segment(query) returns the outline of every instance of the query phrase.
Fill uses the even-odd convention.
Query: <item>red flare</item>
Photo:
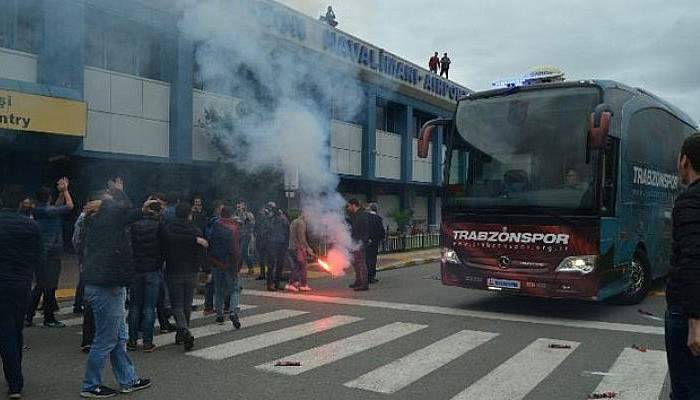
[[[332,276],[333,274],[331,267],[331,266],[320,258],[319,257],[317,261],[321,268],[327,272]]]

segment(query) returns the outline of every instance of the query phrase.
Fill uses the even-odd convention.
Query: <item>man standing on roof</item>
[[[438,72],[438,67],[440,63],[440,59],[438,53],[439,52],[435,52],[433,56],[429,59],[429,69],[431,73],[437,74]]]
[[[451,61],[447,53],[444,53],[444,56],[441,58],[440,63],[441,67],[440,76],[443,77],[443,74],[446,79],[449,79],[449,72]]]

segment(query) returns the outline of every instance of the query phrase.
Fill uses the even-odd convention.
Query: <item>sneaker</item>
[[[292,292],[297,292],[300,290],[297,287],[292,284],[286,284],[284,288],[284,290]]]
[[[105,386],[99,386],[89,391],[81,391],[80,396],[84,398],[94,398],[98,399],[114,397],[118,394],[115,390]]]
[[[150,380],[151,379],[138,379],[132,386],[120,389],[120,393],[126,394],[138,391],[149,388],[152,384]]]
[[[156,350],[157,346],[155,344],[151,343],[149,344],[144,344],[143,349],[144,353],[152,353]]]
[[[354,288],[354,291],[368,291],[369,289],[369,287],[367,286],[358,286]]]
[[[194,336],[188,331],[186,331],[184,335],[185,335],[184,340],[184,347],[185,351],[189,351],[193,349],[194,345]]]
[[[203,315],[207,316],[215,314],[217,312],[212,308],[205,308],[203,312]]]
[[[180,345],[184,343],[184,332],[177,331],[175,338],[175,343],[176,345]]]
[[[273,292],[278,290],[277,289],[276,287],[272,285],[268,285],[267,287],[267,291]]]
[[[169,322],[168,322],[165,324],[160,326],[160,332],[163,333],[167,333],[176,332],[177,330],[175,326],[174,326]]]
[[[354,288],[361,286],[357,283],[354,283],[348,286],[348,287],[352,289],[356,289]]]
[[[59,321],[50,321],[48,322],[44,322],[43,325],[44,327],[49,328],[63,328],[67,326],[63,323]]]
[[[199,306],[197,305],[192,305],[191,307],[191,311],[194,312],[198,310],[199,308]]]
[[[223,325],[224,323],[224,318],[222,315],[221,317],[217,317],[216,319],[216,323],[220,325]]]
[[[312,291],[312,287],[311,289],[308,285],[303,286],[299,287],[299,291],[304,292],[308,292]]]
[[[128,351],[136,351],[137,349],[137,341],[129,339],[126,344],[126,347]]]
[[[91,345],[84,345],[80,347],[82,352],[87,354],[89,353],[91,349]]]
[[[22,394],[19,392],[9,392],[8,394],[8,398],[11,399],[22,399]]]
[[[231,316],[230,314],[230,319],[234,328],[237,330],[238,330],[241,328],[241,324],[239,318],[237,314],[232,314]]]
[[[372,284],[378,283],[379,281],[379,280],[375,278],[371,278],[370,280],[369,278],[369,283]]]

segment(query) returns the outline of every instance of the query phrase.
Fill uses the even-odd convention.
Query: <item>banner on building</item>
[[[45,133],[81,137],[86,137],[87,108],[85,102],[29,94],[5,90],[0,90],[0,129],[7,129],[20,131]]]

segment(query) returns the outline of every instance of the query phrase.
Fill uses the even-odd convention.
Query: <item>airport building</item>
[[[64,175],[70,176],[81,197],[118,171],[125,176],[131,196],[142,196],[154,187],[162,191],[182,189],[201,192],[209,199],[217,196],[218,175],[234,168],[205,135],[205,110],[234,108],[250,94],[225,95],[210,89],[198,79],[195,46],[178,31],[178,17],[167,4],[171,0],[0,0],[0,188],[30,193]],[[355,84],[362,89],[361,112],[349,116],[334,112],[332,104],[326,109],[330,151],[329,168],[341,177],[340,190],[344,195],[379,201],[384,215],[400,209],[413,209],[415,224],[434,227],[439,221],[441,170],[445,151],[432,151],[428,159],[416,158],[416,136],[421,125],[430,118],[451,116],[458,97],[467,93],[469,89],[440,77],[390,52],[277,3],[265,0],[241,0],[260,18],[255,21],[268,31],[267,40],[282,43],[318,65],[319,72],[351,69],[356,71]],[[261,201],[241,177],[237,191],[256,205]],[[443,149],[441,135],[435,135],[432,149]],[[280,181],[277,195],[284,199],[283,186]]]

